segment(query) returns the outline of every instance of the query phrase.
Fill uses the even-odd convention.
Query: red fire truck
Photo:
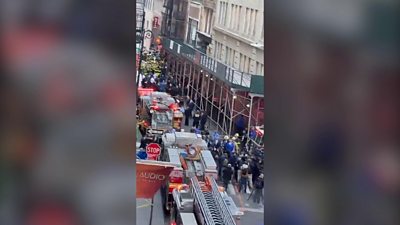
[[[207,144],[200,135],[194,133],[184,132],[178,132],[174,133],[166,133],[162,135],[161,140],[162,151],[160,159],[163,161],[169,162],[175,166],[175,168],[171,174],[169,181],[166,186],[162,190],[164,207],[168,212],[172,203],[172,192],[174,188],[178,188],[189,184],[190,178],[195,176],[199,178],[199,180],[204,180],[204,176],[212,176],[217,178],[218,174],[216,168],[216,164],[209,150],[207,150]]]
[[[139,107],[139,121],[144,121],[145,125],[146,132],[156,135],[162,135],[166,131],[173,128],[180,131],[183,115],[179,110],[174,98],[172,98],[169,94],[162,92],[155,92],[150,89],[142,89],[139,94],[141,94],[138,109]],[[143,129],[141,126],[140,129]]]

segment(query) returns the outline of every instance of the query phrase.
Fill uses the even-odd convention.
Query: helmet
[[[229,140],[229,136],[227,134],[225,137],[224,135],[224,140]]]
[[[237,133],[233,136],[237,138],[238,136],[239,138],[239,134]]]
[[[232,141],[235,141],[236,139],[236,137],[232,137]]]

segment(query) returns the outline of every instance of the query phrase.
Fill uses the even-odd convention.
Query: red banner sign
[[[157,158],[160,154],[161,152],[161,148],[158,144],[154,143],[149,143],[151,144],[147,145],[146,150],[147,156],[148,154],[148,159],[151,160],[157,160]]]
[[[173,170],[174,166],[163,165],[144,163],[136,162],[136,186],[137,184],[136,197],[139,198],[152,198],[162,185],[166,183],[169,177],[170,172]]]

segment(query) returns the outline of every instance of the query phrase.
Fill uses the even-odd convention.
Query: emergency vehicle
[[[172,194],[173,198],[173,203],[171,209],[170,218],[171,224],[180,225],[236,225],[234,214],[229,204],[231,204],[220,191],[214,177],[208,177],[203,181],[199,181],[197,177],[193,177],[191,180],[190,190],[185,189],[185,190],[174,189]]]
[[[178,107],[175,102],[175,99],[168,94],[163,92],[155,92],[151,90],[147,89],[142,89],[139,93],[140,97],[139,108],[139,121],[143,121],[147,124],[142,125],[141,129],[144,127],[148,133],[157,135],[161,135],[172,128],[180,130],[183,117],[183,113],[179,111]]]
[[[181,132],[177,132],[175,133],[167,133],[162,136],[162,149],[161,161],[169,162],[176,167],[171,173],[168,181],[166,187],[162,188],[163,197],[163,201],[166,211],[169,211],[172,203],[172,192],[175,188],[179,188],[186,184],[190,184],[190,178],[195,177],[203,181],[205,176],[212,176],[216,179],[218,175],[217,166],[211,153],[207,148],[206,142],[197,135],[193,133]]]

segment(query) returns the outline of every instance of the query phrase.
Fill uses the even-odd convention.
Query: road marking
[[[150,207],[152,204],[150,203],[151,204],[146,204],[139,206],[137,206],[137,209],[142,208]]]
[[[259,209],[249,208],[245,207],[247,208],[240,208],[239,207],[240,211],[247,212],[245,211],[259,213],[264,213],[264,208]]]

